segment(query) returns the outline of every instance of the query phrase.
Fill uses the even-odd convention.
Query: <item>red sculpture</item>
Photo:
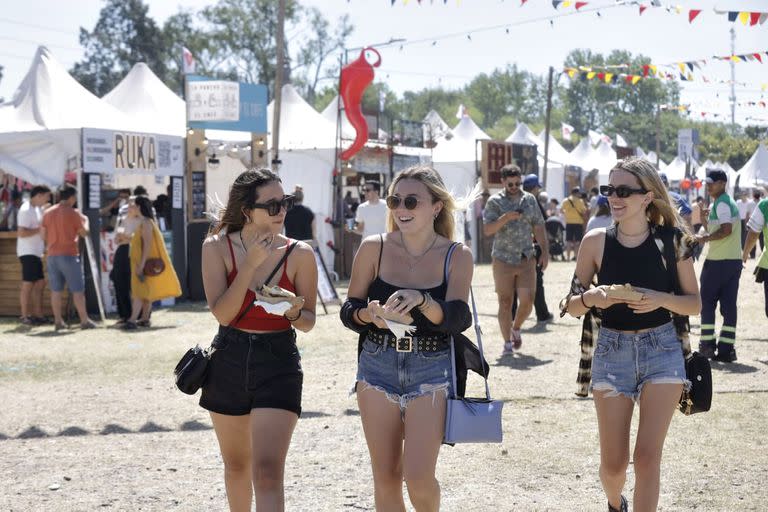
[[[364,145],[368,137],[368,128],[367,123],[362,113],[361,105],[364,92],[374,78],[374,68],[381,65],[381,55],[374,48],[364,48],[357,59],[346,66],[341,70],[340,90],[340,97],[343,102],[345,115],[356,132],[356,136],[351,146],[343,151],[341,155],[341,160],[346,161],[352,158]]]

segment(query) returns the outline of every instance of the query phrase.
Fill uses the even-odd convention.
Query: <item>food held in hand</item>
[[[630,284],[621,285],[615,284],[609,286],[606,292],[606,294],[609,298],[616,299],[634,301],[642,300],[643,294],[634,290]]]
[[[293,305],[298,300],[300,302],[301,298],[296,296],[293,292],[284,289],[276,285],[274,286],[263,286],[255,292],[256,298],[258,300],[272,304],[276,304],[282,302],[287,302]]]

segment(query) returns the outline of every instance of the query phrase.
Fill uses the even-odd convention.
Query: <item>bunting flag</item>
[[[701,13],[701,10],[690,10],[689,13],[689,23],[692,23],[695,18]]]
[[[648,7],[647,5],[642,5],[642,3],[639,7],[639,15],[642,15],[643,13]]]
[[[191,51],[185,47],[182,47],[182,73],[185,75],[190,74],[194,74],[196,71],[196,61]]]
[[[571,135],[574,131],[576,129],[572,126],[565,123],[561,123],[561,128],[562,136],[563,140],[567,140],[570,141],[571,139]]]

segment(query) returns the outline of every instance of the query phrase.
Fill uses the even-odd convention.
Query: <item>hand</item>
[[[501,219],[503,219],[505,223],[512,221],[516,221],[522,218],[522,213],[515,211],[505,212],[501,217]]]
[[[404,289],[397,291],[390,296],[384,306],[384,310],[390,318],[393,314],[404,317],[410,317],[409,312],[414,308],[422,304],[424,300],[424,296],[420,291],[411,289]],[[410,323],[410,319],[408,322],[401,323]]]
[[[381,315],[383,315],[384,311],[378,300],[374,300],[369,302],[366,309],[370,317],[373,324],[382,329],[386,329],[388,328],[384,320]]]
[[[251,239],[244,238],[243,240],[246,250],[246,259],[245,263],[253,269],[255,269],[265,261],[271,252],[271,245],[274,239],[274,234],[270,232],[261,234],[257,234]]]
[[[626,302],[625,300],[621,299],[612,298],[607,295],[608,285],[602,285],[591,289],[584,293],[582,297],[584,302],[591,307],[596,307],[600,309],[605,309],[613,305]]]
[[[135,273],[139,281],[142,282],[144,281],[145,277],[143,269],[143,265],[139,264],[135,267]]]
[[[663,303],[665,298],[668,294],[645,288],[635,287],[632,290],[642,293],[643,297],[639,300],[635,301],[626,301],[629,308],[633,310],[637,314],[648,313],[663,307]]]
[[[541,268],[543,272],[547,268],[549,261],[550,257],[548,253],[546,252],[542,252],[538,260],[538,264]]]
[[[703,244],[707,242],[709,238],[709,235],[707,234],[702,234],[698,235],[695,235],[696,240],[700,243],[698,244]]]
[[[283,315],[290,318],[294,318],[298,316],[305,302],[305,298],[301,296],[297,296],[292,302],[293,305],[290,309],[283,313]]]

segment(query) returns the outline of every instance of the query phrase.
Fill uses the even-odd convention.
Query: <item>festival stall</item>
[[[742,188],[748,188],[768,185],[768,150],[764,144],[760,143],[752,156],[742,168],[737,171],[739,178],[739,186]]]
[[[546,179],[545,190],[550,198],[554,198],[561,202],[567,196],[569,191],[566,190],[566,168],[569,164],[570,160],[570,156],[567,150],[556,140],[551,132],[549,136],[547,173]],[[539,146],[540,164],[543,169],[544,146]],[[538,135],[538,139],[545,140],[545,131],[543,130]]]

